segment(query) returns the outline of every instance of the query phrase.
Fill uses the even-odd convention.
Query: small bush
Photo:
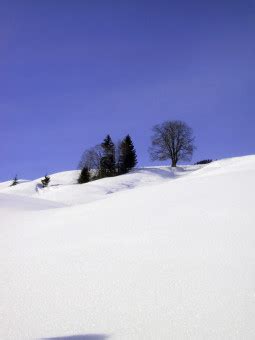
[[[47,187],[50,181],[50,177],[46,175],[45,175],[44,179],[41,180],[42,185],[43,187]]]
[[[16,175],[13,180],[13,181],[10,186],[14,186],[18,184],[18,180],[17,175]]]
[[[202,160],[200,161],[195,163],[195,165],[199,165],[211,163],[213,160],[211,159],[204,159],[206,160]]]

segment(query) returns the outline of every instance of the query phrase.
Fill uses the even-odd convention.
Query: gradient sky
[[[192,162],[206,158],[216,159],[255,153],[255,0],[249,0],[182,0],[132,0],[68,0],[18,0],[0,1],[0,151],[1,157],[0,180],[6,180],[18,174],[19,178],[35,178],[50,173],[76,168],[81,154],[85,148],[100,143],[108,132],[115,141],[128,133],[132,136],[138,153],[139,165],[151,165],[148,153],[152,126],[165,120],[179,119],[185,121],[193,128],[197,147]]]

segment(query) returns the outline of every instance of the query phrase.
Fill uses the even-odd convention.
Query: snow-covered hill
[[[85,339],[198,339],[255,339],[255,218],[254,200],[255,184],[255,155],[218,161],[204,166],[181,167],[175,170],[165,167],[144,168],[123,176],[105,179],[82,185],[76,184],[77,172],[72,171],[51,175],[51,186],[43,190],[39,186],[40,180],[23,183],[13,187],[0,184],[0,216],[1,220],[0,257],[1,264],[0,283],[0,339],[29,339],[74,337],[79,335]]]
[[[27,181],[13,187],[9,187],[11,182],[0,183],[0,192],[27,196],[60,202],[71,205],[91,202],[100,199],[104,199],[108,197],[108,195],[116,192],[160,183],[160,182],[181,177],[201,168],[201,166],[183,166],[176,169],[172,169],[168,167],[149,167],[138,169],[124,176],[120,176],[112,178],[107,178],[95,181],[82,185],[77,185],[77,180],[79,175],[79,171],[68,171],[50,175],[51,181],[49,187],[42,189],[41,178],[33,181]]]

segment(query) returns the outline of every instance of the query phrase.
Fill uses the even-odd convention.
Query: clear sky
[[[81,154],[85,148],[100,143],[108,132],[115,141],[130,132],[138,153],[139,165],[151,165],[148,153],[152,126],[165,120],[179,119],[185,121],[193,128],[197,147],[192,162],[206,158],[221,158],[255,153],[255,0],[249,0],[115,0],[36,0],[0,0],[0,151],[1,157],[0,180],[6,180],[18,174],[19,178],[35,178],[50,173],[76,168]]]

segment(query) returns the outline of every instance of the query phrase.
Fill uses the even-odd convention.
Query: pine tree
[[[114,176],[116,173],[115,151],[115,146],[111,138],[108,134],[101,145],[103,153],[103,154],[100,161],[100,173],[99,175],[101,178]]]
[[[78,179],[78,183],[81,184],[86,183],[90,181],[90,173],[88,167],[83,167],[81,171]]]
[[[17,175],[16,175],[13,180],[13,181],[10,186],[14,186],[18,184],[18,179]]]
[[[43,186],[43,187],[47,187],[50,181],[50,177],[47,175],[45,175],[44,179],[41,180],[41,182]]]
[[[137,158],[136,151],[135,149],[131,138],[128,134],[123,140],[121,143],[120,148],[120,154],[118,167],[119,171],[120,174],[124,174],[128,172],[134,167],[136,166],[137,162]]]

